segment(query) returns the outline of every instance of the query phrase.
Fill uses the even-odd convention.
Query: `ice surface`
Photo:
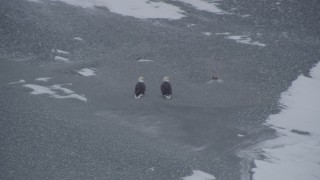
[[[71,61],[67,58],[65,58],[60,56],[56,56],[53,58],[57,61],[65,62],[69,62]]]
[[[217,14],[231,14],[225,11],[224,11],[218,7],[219,3],[218,5],[217,1],[211,2],[203,0],[176,0],[190,5],[199,10],[210,12]]]
[[[49,82],[47,81],[53,78],[48,77],[39,77],[41,78],[36,78],[35,81],[40,81]]]
[[[199,170],[193,170],[193,174],[191,176],[183,177],[183,180],[214,180],[216,179],[215,176],[212,175],[201,171]]]
[[[154,18],[176,19],[180,19],[186,15],[181,14],[185,12],[178,7],[164,2],[157,2],[146,0],[129,0],[131,1],[125,0],[51,0],[54,1],[61,1],[71,5],[73,5],[85,8],[92,8],[96,6],[107,7],[111,12],[119,14],[126,16],[130,16],[143,19]]]
[[[273,140],[270,140],[258,145],[258,148],[263,148],[264,154],[268,159],[263,160],[255,160],[256,168],[253,168],[253,180],[265,180],[269,179],[278,180],[320,180],[320,113],[319,109],[320,105],[320,98],[319,94],[320,90],[320,63],[310,71],[311,78],[300,75],[292,84],[288,91],[282,94],[280,101],[286,108],[284,109],[278,114],[270,116],[267,123],[273,126],[281,136]],[[296,130],[310,133],[298,134],[290,130]]]
[[[83,76],[95,76],[96,74],[95,75],[95,70],[93,69],[88,68],[84,68],[78,71],[77,72]]]

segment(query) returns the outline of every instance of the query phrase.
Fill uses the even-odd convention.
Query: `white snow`
[[[74,40],[83,41],[83,38],[79,37],[75,37],[73,38]]]
[[[53,85],[49,87],[51,88],[49,89],[58,90],[59,90],[67,94],[72,94],[75,92],[71,90],[66,88],[62,87],[62,85]]]
[[[78,71],[77,72],[83,76],[95,76],[96,74],[94,69],[88,68],[84,68]]]
[[[221,79],[217,79],[219,80],[210,80],[205,83],[207,84],[211,84],[216,82],[219,83],[223,83],[223,80]]]
[[[258,46],[263,47],[267,46],[266,45],[266,44],[261,43],[257,41],[253,41],[252,38],[251,38],[247,35],[233,35],[229,32],[225,32],[223,33],[215,33],[215,35],[221,35],[225,36],[225,38],[236,41],[237,43],[241,43],[245,44]]]
[[[26,87],[32,89],[32,93],[31,91],[30,94],[37,95],[43,94],[47,94],[52,95],[56,93],[50,89],[50,88],[34,84],[25,84],[21,86]]]
[[[211,36],[213,34],[210,32],[203,32],[203,34],[207,36]]]
[[[26,81],[22,79],[16,82],[11,82],[7,84],[14,84],[27,82]]]
[[[279,135],[279,137],[275,139],[266,141],[258,145],[257,148],[263,148],[264,154],[267,158],[263,160],[256,159],[255,162],[256,168],[252,168],[254,180],[309,180],[320,180],[320,108],[320,62],[310,72],[311,78],[301,75],[294,81],[289,89],[281,95],[280,103],[285,107],[279,114],[271,115],[267,121],[267,123],[275,129]],[[303,132],[299,134],[292,131]]]
[[[52,96],[52,97],[60,99],[72,98],[77,99],[82,101],[87,102],[87,98],[83,95],[76,94],[72,94],[64,96],[59,95],[55,94],[53,95]]]
[[[258,46],[265,47],[266,45],[257,41],[252,41],[252,40],[249,36],[245,35],[233,35],[231,36],[227,36],[227,39],[235,40],[236,42],[245,44],[254,45]]]
[[[159,1],[159,2],[152,1],[146,0],[51,0],[54,1],[59,1],[64,2],[71,5],[78,6],[84,8],[94,8],[95,6],[106,7],[112,12],[126,16],[131,16],[137,18],[145,19],[152,18],[178,19],[186,16],[182,14],[185,12],[179,8],[179,7]]]
[[[230,35],[232,33],[228,32],[223,32],[225,33],[217,33],[214,35]]]
[[[65,55],[69,55],[70,53],[69,52],[58,49],[56,49],[56,52],[59,54]]]
[[[193,174],[191,176],[183,177],[183,180],[214,180],[216,179],[215,176],[212,175],[201,171],[199,170],[193,170]]]
[[[206,0],[176,0],[190,5],[199,10],[204,11],[205,11],[217,14],[231,14],[225,11],[224,11],[218,7],[218,1],[216,0],[212,2],[210,2]]]
[[[153,62],[155,60],[145,59],[139,59],[138,62]]]
[[[187,24],[187,26],[188,28],[196,26],[196,24],[190,23],[191,24]]]
[[[33,90],[29,93],[35,95],[47,94],[51,96],[50,97],[61,99],[72,98],[77,99],[82,101],[87,102],[87,98],[83,95],[75,94],[74,91],[71,90],[66,88],[63,88],[62,85],[58,85],[46,86],[42,86],[34,84],[25,84],[21,86],[32,89]],[[55,90],[59,90],[66,94],[67,95],[60,95],[56,93],[59,93],[53,90]]]
[[[246,15],[241,15],[241,17],[246,18],[246,17],[250,17],[250,15],[248,14],[244,14]]]
[[[56,56],[55,55],[54,60],[64,62],[69,62],[71,61],[67,58],[65,58],[60,56]]]
[[[40,81],[49,82],[47,81],[53,78],[48,77],[39,77],[41,78],[36,78],[35,81]]]

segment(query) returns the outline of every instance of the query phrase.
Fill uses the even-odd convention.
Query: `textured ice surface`
[[[264,154],[267,158],[264,160],[255,160],[256,168],[253,168],[253,180],[264,180],[268,179],[279,180],[298,180],[302,179],[307,180],[320,180],[320,174],[320,113],[319,109],[320,105],[320,98],[319,94],[320,90],[320,63],[310,71],[311,78],[301,75],[292,84],[288,91],[283,93],[279,102],[286,107],[279,114],[271,115],[267,123],[273,126],[281,136],[273,140],[267,141],[259,146],[264,149]],[[306,133],[299,134],[298,131]]]

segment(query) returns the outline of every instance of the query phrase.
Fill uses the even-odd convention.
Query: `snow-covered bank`
[[[219,8],[218,0],[212,1],[211,2],[203,0],[176,0],[190,5],[199,10],[210,12],[217,14],[231,14]]]
[[[183,180],[214,180],[216,179],[215,176],[212,175],[201,171],[199,170],[193,170],[193,174],[190,176],[184,177]]]
[[[256,159],[254,162],[256,167],[252,169],[254,180],[310,180],[320,180],[320,95],[320,62],[310,72],[310,77],[308,77],[301,75],[294,81],[288,91],[283,93],[280,100],[281,105],[285,108],[278,114],[271,115],[267,121],[267,124],[273,127],[277,132],[279,137],[275,139],[266,141],[259,144],[255,147],[255,150],[259,149],[263,150],[264,159]]]
[[[50,0],[53,1],[60,1],[66,3],[70,5],[78,6],[83,8],[106,7],[112,12],[126,16],[131,16],[137,18],[143,19],[154,18],[160,18],[176,20],[185,17],[186,12],[181,9],[178,6],[160,1],[140,0],[129,0],[131,1],[125,0]],[[187,4],[196,9],[202,11],[206,11],[212,13],[221,15],[226,14],[232,14],[219,8],[219,0],[210,1],[202,0],[173,0],[178,1]],[[41,2],[41,0],[27,0],[34,2]]]
[[[96,6],[107,7],[111,12],[119,14],[126,16],[130,16],[143,19],[154,18],[177,19],[184,17],[183,13],[185,12],[178,7],[164,2],[158,2],[146,0],[129,0],[131,1],[125,0],[51,0],[54,1],[60,1],[71,5],[78,6],[84,8],[92,8]],[[35,1],[36,0],[30,0],[28,1],[39,2],[39,0]]]

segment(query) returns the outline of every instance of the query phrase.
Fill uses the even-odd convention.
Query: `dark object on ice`
[[[146,87],[144,83],[144,79],[143,77],[139,77],[138,80],[138,82],[135,87],[135,98],[137,99],[141,97],[145,94]]]
[[[219,78],[215,75],[213,75],[212,78],[214,80],[218,80]]]
[[[297,130],[296,129],[292,129],[294,130],[291,130],[291,132],[296,133],[302,135],[306,135],[310,136],[311,134],[309,132]]]
[[[169,77],[164,77],[163,79],[163,83],[161,85],[161,92],[163,96],[167,99],[170,99],[172,95],[172,88],[170,83],[169,82]]]

